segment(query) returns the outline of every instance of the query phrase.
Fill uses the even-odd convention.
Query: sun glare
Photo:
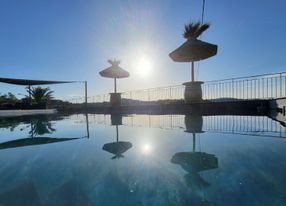
[[[138,74],[139,75],[145,77],[143,76],[148,76],[150,73],[152,68],[152,64],[151,61],[147,58],[141,58],[138,62],[138,64],[136,70],[136,71]]]
[[[150,144],[146,143],[147,144],[142,145],[142,150],[143,154],[147,154],[146,155],[151,153],[152,151],[152,146]]]

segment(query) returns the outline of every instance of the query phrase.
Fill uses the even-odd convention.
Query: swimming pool
[[[135,115],[123,116],[88,114],[66,116],[50,115],[4,118],[0,119],[0,205],[125,205],[228,205],[286,205],[286,163],[285,159],[286,137],[286,128],[279,123],[265,116],[214,116],[170,115]]]

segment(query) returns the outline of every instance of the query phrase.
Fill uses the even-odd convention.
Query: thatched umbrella
[[[203,24],[199,22],[195,23],[190,23],[187,25],[185,25],[184,35],[183,36],[188,40],[184,43],[178,48],[169,54],[169,55],[173,61],[180,62],[192,62],[192,81],[194,81],[194,62],[209,58],[217,54],[217,45],[211,44],[197,39],[203,32],[209,28],[209,24]]]
[[[109,67],[105,69],[98,73],[103,77],[112,78],[114,79],[114,93],[117,93],[117,86],[116,82],[117,78],[125,78],[129,77],[129,72],[126,71],[120,67],[119,66],[119,65],[121,61],[119,60],[113,59],[115,60],[108,60],[108,61],[112,66]]]

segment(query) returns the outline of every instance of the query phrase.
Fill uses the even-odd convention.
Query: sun
[[[152,63],[149,58],[143,57],[145,58],[141,58],[138,62],[136,68],[136,73],[139,75],[144,77],[149,75],[151,71],[152,67]]]

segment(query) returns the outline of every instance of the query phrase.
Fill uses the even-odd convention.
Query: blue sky
[[[121,66],[132,74],[129,79],[119,80],[119,91],[123,91],[169,85],[177,85],[190,80],[189,63],[174,63],[167,55],[185,41],[182,37],[183,26],[191,20],[200,20],[202,0],[154,0],[150,1],[124,0],[104,0],[100,1],[92,0],[17,0],[0,0],[0,23],[1,27],[0,44],[0,77],[57,80],[87,80],[89,84],[89,95],[111,92],[113,88],[113,81],[99,76],[98,72],[109,66],[106,60],[110,58],[118,58],[122,60]],[[196,78],[203,81],[249,75],[285,71],[286,65],[286,26],[285,0],[242,0],[238,1],[220,0],[206,0],[205,15],[205,21],[210,23],[212,27],[203,34],[203,40],[218,45],[218,55],[200,62]],[[83,93],[83,84],[71,84],[50,87],[56,91],[54,96],[66,99]],[[149,74],[144,76],[138,73],[138,66],[142,58],[150,60],[151,68]],[[9,91],[17,93],[24,93],[25,91],[23,87],[0,84],[1,93]]]

